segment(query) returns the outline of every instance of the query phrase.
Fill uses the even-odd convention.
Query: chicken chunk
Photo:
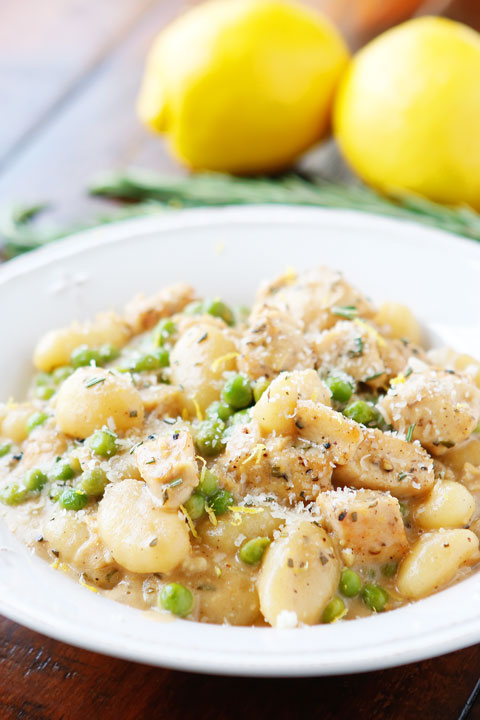
[[[385,385],[387,378],[395,376],[405,367],[408,357],[408,353],[402,343],[394,341],[386,341],[373,326],[361,320],[356,319],[352,321],[340,321],[334,327],[319,334],[312,338],[312,345],[316,360],[314,364],[325,372],[334,372],[340,370],[348,374],[358,382],[363,382],[373,387],[378,387]]]
[[[134,333],[139,333],[151,328],[161,319],[182,311],[186,305],[195,300],[195,293],[192,287],[183,283],[179,283],[174,285],[166,287],[154,295],[147,297],[142,293],[137,294],[126,306],[124,315],[126,321]]]
[[[352,460],[347,465],[336,467],[333,478],[336,484],[358,488],[367,488],[372,490],[389,491],[398,498],[422,495],[432,488],[434,480],[433,462],[426,451],[417,443],[408,442],[393,435],[374,429],[363,430],[363,440],[359,445]]]
[[[317,267],[306,271],[298,275],[293,272],[285,274],[262,287],[257,295],[255,307],[262,304],[266,304],[288,314],[292,318],[303,328],[304,332],[317,332],[331,327],[341,318],[336,312],[339,308],[353,307],[358,315],[365,318],[371,318],[374,313],[373,308],[365,297],[345,281],[341,273],[324,267]]]
[[[401,514],[398,500],[386,493],[360,489],[362,490],[339,490],[320,494],[317,499],[326,527],[336,538],[341,549],[352,549],[354,556],[354,562],[358,564],[384,563],[398,560],[407,552],[409,547]]]
[[[255,379],[264,376],[270,379],[281,372],[312,367],[312,360],[311,353],[305,342],[301,327],[295,319],[287,313],[277,309],[266,306],[261,306],[250,316],[249,325],[240,342],[240,356],[238,360],[239,369],[250,377]]]
[[[333,464],[328,451],[323,448],[318,448],[299,440],[293,442],[291,438],[278,436],[262,438],[255,422],[244,425],[237,425],[228,440],[225,452],[214,467],[214,471],[221,476],[225,485],[235,493],[243,495],[247,493],[266,493],[275,495],[279,500],[294,504],[299,501],[309,502],[314,499],[321,490],[330,489]]]
[[[392,386],[380,404],[388,420],[399,432],[406,433],[412,428],[412,438],[419,441],[432,455],[441,455],[449,448],[467,439],[478,425],[480,414],[480,392],[468,378],[451,371],[425,368],[411,374]]]
[[[134,452],[139,471],[153,495],[161,499],[165,508],[176,509],[189,498],[193,489],[199,484],[199,477],[193,441],[189,432],[185,430],[179,430],[170,432],[146,441],[136,447]]]

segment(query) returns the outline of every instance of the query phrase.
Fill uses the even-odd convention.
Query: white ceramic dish
[[[8,264],[0,269],[0,303],[3,310],[0,398],[21,397],[31,368],[29,359],[35,341],[47,329],[87,317],[101,309],[120,306],[138,290],[152,291],[169,282],[183,280],[193,283],[201,293],[220,295],[230,302],[249,302],[259,281],[293,265],[299,269],[319,262],[343,270],[349,279],[377,299],[398,299],[410,304],[433,335],[474,354],[480,354],[479,312],[480,245],[411,224],[351,212],[281,207],[258,207],[187,211],[97,228]],[[0,522],[0,613],[45,634],[91,650],[161,666],[219,674],[300,676],[355,672],[396,665],[451,651],[480,641],[480,573],[437,595],[389,613],[351,622],[293,630],[223,627],[181,621],[159,623],[142,613],[89,592],[26,551]]]

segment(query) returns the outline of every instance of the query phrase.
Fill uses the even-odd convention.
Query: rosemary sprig
[[[90,194],[102,197],[132,201],[156,201],[171,207],[188,207],[245,204],[290,204],[350,209],[415,221],[468,237],[480,241],[480,215],[468,207],[447,207],[412,194],[400,193],[384,196],[361,184],[337,184],[318,178],[307,178],[293,174],[272,178],[245,178],[213,173],[204,173],[182,178],[158,175],[152,172],[133,170],[127,173],[112,173],[104,175],[89,187]]]
[[[14,208],[0,219],[0,235],[3,239],[4,256],[10,257],[35,248],[79,230],[124,219],[152,214],[168,209],[208,206],[251,204],[285,204],[350,209],[413,221],[480,241],[480,215],[468,207],[447,207],[413,195],[399,193],[385,197],[361,184],[341,185],[317,178],[307,178],[294,174],[277,177],[240,178],[222,174],[204,173],[183,177],[162,176],[152,172],[134,170],[124,173],[107,173],[89,186],[89,194],[129,203],[88,223],[67,228],[38,228],[35,223],[37,216],[46,209],[46,204]]]

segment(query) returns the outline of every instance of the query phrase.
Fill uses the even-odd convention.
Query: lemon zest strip
[[[198,534],[195,528],[193,521],[185,507],[181,504],[180,507],[181,512],[182,512],[185,517],[192,535],[196,538],[198,538]]]
[[[241,354],[237,352],[230,352],[215,359],[211,366],[211,371],[216,372],[220,367],[220,366],[224,364],[230,360],[237,357]]]

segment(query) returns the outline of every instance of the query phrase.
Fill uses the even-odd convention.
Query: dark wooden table
[[[92,219],[101,204],[84,196],[85,181],[102,170],[136,165],[177,173],[182,171],[167,155],[162,141],[149,135],[136,121],[133,107],[145,51],[156,31],[190,3],[185,0],[0,0],[0,203],[52,200],[57,221]],[[329,678],[284,680],[234,679],[189,674],[147,667],[86,652],[39,635],[3,618],[1,624],[0,676],[0,720],[36,720],[168,718],[174,720],[220,718],[303,718],[379,720],[480,718],[480,701],[474,702],[480,671],[480,645],[439,658],[381,672]],[[455,3],[449,14],[480,26],[480,3],[470,0]]]

